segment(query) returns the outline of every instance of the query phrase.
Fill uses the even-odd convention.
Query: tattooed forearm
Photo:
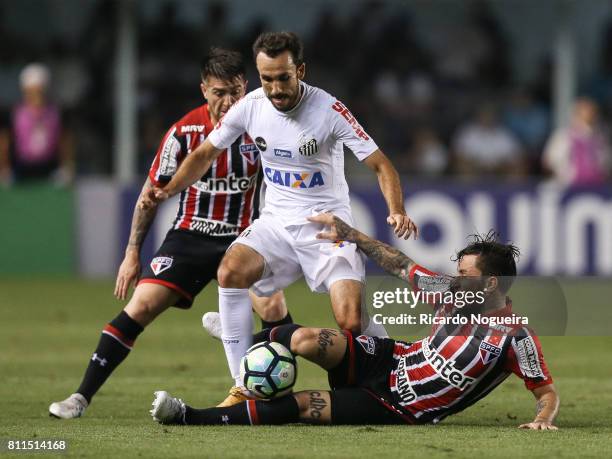
[[[380,241],[371,238],[353,228],[338,217],[334,217],[334,223],[339,239],[357,243],[355,244],[370,258],[389,273],[402,279],[408,280],[410,270],[417,264],[414,261],[400,251]]]
[[[385,270],[391,274],[407,281],[409,278],[410,271],[416,263],[400,251],[382,242],[366,237],[356,241],[359,248],[370,258]]]
[[[320,359],[324,359],[327,357],[328,347],[333,345],[332,337],[337,337],[339,333],[335,330],[329,329],[321,329],[317,340],[318,346],[318,356]]]
[[[540,415],[544,409],[548,406],[548,403],[544,400],[538,400],[536,404],[536,417]]]
[[[322,411],[327,407],[327,403],[323,397],[322,397],[320,392],[315,391],[311,391],[309,401],[309,416],[312,421],[315,422],[319,421],[322,415]]]
[[[138,207],[136,207],[134,214],[128,244],[128,248],[139,248],[145,238],[154,219],[156,212],[156,208],[151,208],[144,210]]]
[[[134,211],[131,227],[130,235],[127,249],[139,249],[148,232],[156,214],[156,208],[151,208],[143,209],[137,204]],[[148,178],[141,193],[143,193],[152,186]]]
[[[550,389],[544,393],[537,394],[536,411],[535,422],[552,422],[556,416],[559,408],[559,397],[555,391]],[[544,390],[548,387],[547,385]]]
[[[348,241],[354,241],[359,237],[360,233],[342,220],[336,216],[334,216],[334,224],[336,231],[338,235],[338,239]]]
[[[336,216],[334,220],[339,239],[355,242],[362,251],[382,268],[389,273],[402,279],[407,280],[411,269],[416,263],[397,249],[389,245],[371,238],[351,227]]]

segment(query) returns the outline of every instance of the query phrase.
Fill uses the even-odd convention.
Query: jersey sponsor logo
[[[370,140],[369,136],[366,134],[361,126],[354,117],[346,106],[339,101],[336,101],[331,107],[346,119],[353,129],[358,137],[366,141]]]
[[[502,349],[499,347],[485,341],[482,341],[479,347],[480,357],[483,363],[487,364],[496,359],[501,355]]]
[[[180,151],[181,147],[179,142],[174,135],[176,128],[173,128],[167,137],[162,147],[158,174],[163,175],[173,175],[177,168],[177,156]]]
[[[182,134],[187,133],[201,133],[204,131],[205,127],[204,125],[186,125],[181,127],[181,132]]]
[[[238,235],[239,229],[237,226],[225,223],[220,221],[199,218],[194,220],[189,224],[189,229],[192,231],[198,232],[208,236],[225,236]]]
[[[210,178],[205,181],[196,182],[193,186],[201,191],[213,193],[218,193],[216,192],[231,194],[241,193],[246,191],[255,183],[256,177],[255,175],[248,177],[237,177],[234,172],[225,177],[217,178]]]
[[[528,336],[516,343],[516,350],[519,366],[523,375],[529,378],[546,378],[540,364],[537,348],[534,339],[530,336]]]
[[[356,341],[359,342],[359,343],[366,353],[373,355],[375,354],[375,342],[373,338],[369,336],[363,335],[359,335],[361,336],[356,337]]]
[[[288,150],[278,149],[275,148],[274,151],[274,156],[285,158],[291,158],[292,156],[292,152]]]
[[[255,143],[257,147],[260,151],[265,151],[267,148],[267,143],[264,138],[260,137],[256,137],[255,139]]]
[[[451,385],[463,391],[475,381],[475,379],[464,374],[459,369],[455,368],[456,362],[453,360],[448,360],[439,353],[436,349],[431,347],[427,341],[424,341],[422,347],[423,353],[436,373]]]
[[[451,287],[452,277],[448,276],[436,275],[431,275],[420,272],[418,270],[414,273],[417,278],[417,286],[419,290],[435,292],[446,292]]]
[[[173,263],[173,258],[171,257],[160,256],[152,259],[150,266],[155,276],[157,276],[171,267]]]
[[[321,172],[317,171],[313,173],[303,172],[284,171],[273,169],[267,166],[264,170],[266,178],[272,183],[286,187],[306,189],[312,188],[325,185]]]
[[[299,153],[303,156],[309,157],[317,153],[318,153],[318,147],[316,139],[312,138],[312,139],[306,141],[300,145],[299,149]]]
[[[407,364],[407,357],[402,357],[398,363],[397,370],[397,380],[396,387],[398,395],[400,399],[400,404],[404,406],[416,401],[417,395],[413,388],[411,384],[408,376],[408,372],[406,368]]]

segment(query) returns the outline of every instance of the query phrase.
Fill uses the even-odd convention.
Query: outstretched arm
[[[220,155],[223,150],[216,148],[208,138],[203,143],[190,153],[186,157],[169,183],[162,188],[153,187],[142,198],[140,202],[141,207],[146,208],[150,208],[182,191],[194,183],[204,175],[209,169],[216,158]]]
[[[553,423],[555,418],[558,413],[560,400],[555,388],[553,384],[549,384],[535,389],[532,392],[537,399],[536,406],[536,415],[534,420],[530,423],[520,425],[519,428],[537,430],[559,430]]]
[[[399,174],[391,162],[381,150],[377,150],[363,161],[368,167],[376,173],[381,191],[389,209],[389,215],[387,219],[387,223],[394,227],[394,232],[397,237],[402,237],[407,240],[412,234],[416,240],[418,233],[418,229],[415,223],[408,217],[404,208],[403,195],[400,183]]]
[[[141,200],[154,187],[148,177],[144,184],[133,214],[132,222],[129,239],[125,252],[125,255],[118,272],[116,282],[114,293],[117,298],[122,300],[126,298],[130,286],[136,282],[139,278],[141,269],[140,262],[140,252],[142,244],[146,236],[155,217],[157,210],[156,206],[145,208],[140,205]]]
[[[356,243],[360,249],[386,271],[399,278],[409,282],[409,274],[411,270],[416,264],[414,261],[397,249],[387,244],[369,237],[355,229],[339,218],[330,213],[309,217],[310,221],[323,224],[330,227],[329,232],[318,233],[317,238],[322,239],[328,239],[334,241],[343,240]]]

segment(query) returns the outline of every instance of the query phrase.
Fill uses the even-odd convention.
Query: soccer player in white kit
[[[398,237],[417,236],[417,227],[406,214],[398,174],[393,165],[343,104],[325,91],[304,83],[305,66],[301,41],[295,34],[287,32],[261,34],[252,46],[262,87],[249,93],[234,105],[202,144],[188,155],[170,182],[162,188],[152,189],[142,205],[152,205],[178,193],[199,179],[210,167],[216,157],[240,135],[245,132],[253,139],[260,153],[266,186],[265,204],[260,217],[238,237],[228,250],[218,269],[219,305],[223,342],[231,373],[237,384],[222,405],[237,403],[248,397],[240,389],[239,362],[252,342],[252,314],[248,288],[264,297],[284,288],[303,276],[314,292],[329,292],[334,316],[340,328],[361,333],[361,293],[365,278],[364,259],[354,243],[319,240],[316,236],[323,228],[320,224],[307,221],[308,217],[324,212],[332,212],[352,225],[347,184],[344,175],[344,145],[377,174],[380,187],[389,209],[388,221]]]

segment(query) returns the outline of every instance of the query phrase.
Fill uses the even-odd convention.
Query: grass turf
[[[112,297],[112,283],[58,278],[32,280],[0,279],[0,439],[62,439],[68,441],[67,455],[78,457],[176,457],[295,458],[330,457],[338,458],[385,457],[461,457],[485,455],[491,457],[525,456],[536,457],[609,457],[612,445],[612,368],[610,364],[612,337],[544,337],[542,341],[547,361],[562,399],[557,432],[538,432],[518,430],[517,425],[532,420],[535,402],[518,378],[512,376],[489,396],[476,405],[436,426],[395,426],[322,427],[302,425],[275,427],[177,427],[161,426],[151,421],[148,411],[154,389],[165,389],[198,407],[213,405],[224,397],[230,384],[221,345],[205,335],[200,326],[200,316],[204,311],[217,309],[215,287],[208,287],[190,311],[171,310],[160,317],[138,340],[134,351],[103,387],[82,419],[64,421],[48,418],[47,409],[51,401],[63,399],[77,387],[88,359],[95,348],[102,326],[117,314],[123,305]],[[293,317],[298,323],[333,326],[328,297],[309,293],[303,284],[297,284],[286,292]],[[326,388],[325,373],[302,359],[297,389]],[[573,286],[586,290],[602,286],[601,282],[584,280]]]

